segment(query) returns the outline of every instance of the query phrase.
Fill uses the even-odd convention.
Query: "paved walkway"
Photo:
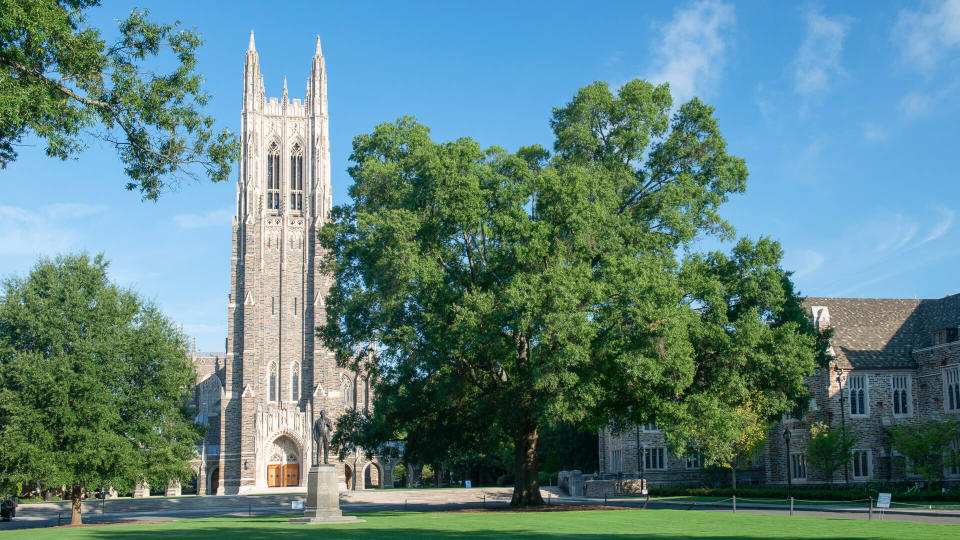
[[[303,511],[292,509],[291,501],[304,501],[306,493],[285,493],[236,496],[223,496],[129,499],[83,502],[84,523],[140,523],[170,521],[179,519],[217,517],[241,517],[253,515],[297,515]],[[347,514],[387,510],[434,511],[503,506],[509,505],[512,488],[489,488],[455,489],[380,490],[345,492],[341,493],[341,507]],[[564,496],[555,487],[541,490],[545,500],[551,504],[568,504],[615,507],[659,509],[663,508],[725,512],[732,512],[730,502],[707,503],[633,498],[597,499]],[[20,528],[47,527],[68,524],[70,517],[69,502],[52,503],[24,504],[18,508],[17,517],[11,522],[0,523],[0,531]],[[889,520],[960,525],[960,512],[919,509],[915,510],[896,509],[886,513],[884,519]],[[857,519],[866,519],[870,517],[867,509],[836,504],[795,506],[794,515]],[[789,515],[788,507],[776,504],[738,501],[737,512],[779,515]],[[874,511],[873,519],[880,519],[879,511]]]

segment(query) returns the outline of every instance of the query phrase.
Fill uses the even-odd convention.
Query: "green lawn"
[[[151,525],[126,525],[10,531],[2,534],[4,539],[24,538],[66,540],[76,538],[142,540],[156,538],[181,539],[198,537],[229,540],[275,538],[291,539],[308,538],[369,539],[373,540],[443,538],[472,539],[480,538],[517,537],[530,539],[567,538],[596,539],[614,537],[679,538],[854,538],[937,539],[960,538],[960,526],[805,517],[795,517],[671,510],[604,511],[452,513],[382,512],[359,514],[367,523],[330,526],[311,526],[290,524],[285,517],[198,519]]]

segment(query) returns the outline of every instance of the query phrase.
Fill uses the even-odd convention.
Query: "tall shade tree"
[[[8,486],[37,482],[48,487],[65,486],[72,503],[72,524],[81,524],[81,500],[85,491],[109,487],[128,488],[143,480],[154,486],[167,486],[170,481],[191,477],[190,463],[201,435],[184,408],[195,377],[182,339],[172,323],[151,304],[109,282],[104,256],[76,255],[41,260],[25,279],[5,280],[0,305],[0,482]]]
[[[497,147],[484,149],[468,137],[441,144],[430,140],[428,128],[407,117],[354,138],[352,158],[352,203],[337,208],[321,235],[336,282],[327,301],[327,322],[318,332],[343,363],[378,372],[374,418],[399,436],[436,445],[492,447],[505,438],[514,444],[514,505],[541,505],[536,457],[542,427],[567,422],[595,428],[656,420],[665,427],[673,449],[701,448],[707,463],[729,461],[732,446],[756,425],[742,420],[742,407],[754,406],[754,417],[770,418],[792,408],[796,397],[804,393],[803,378],[816,367],[813,338],[781,316],[792,292],[784,288],[779,245],[767,239],[738,242],[732,255],[691,253],[695,241],[706,236],[733,239],[733,228],[720,217],[719,208],[730,194],[743,192],[748,172],[742,159],[729,155],[712,108],[695,99],[674,110],[668,87],[634,79],[614,92],[603,82],[580,89],[569,104],[553,110],[554,154],[537,145],[512,153]],[[376,357],[361,350],[372,339],[381,345]]]
[[[85,11],[100,4],[99,0],[0,0],[0,117],[0,167],[4,168],[18,157],[17,146],[29,135],[45,142],[47,155],[65,160],[84,150],[86,138],[100,139],[116,148],[128,177],[127,190],[138,190],[144,199],[157,199],[164,189],[184,179],[205,176],[216,182],[226,180],[240,144],[229,130],[214,131],[214,119],[201,112],[210,97],[202,90],[202,77],[197,71],[197,49],[202,42],[198,31],[181,29],[178,23],[162,24],[151,21],[148,12],[135,10],[119,24],[119,35],[112,44],[103,39],[99,30],[85,23]],[[172,67],[166,74],[157,70],[164,64]]]

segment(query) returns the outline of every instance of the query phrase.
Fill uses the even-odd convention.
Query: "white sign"
[[[645,488],[644,487],[641,491],[641,495],[645,495],[644,496],[648,495],[648,490]]]
[[[304,501],[295,500],[291,502],[291,508],[294,510],[302,510],[304,507]]]
[[[891,493],[879,493],[877,501],[877,508],[890,508],[891,498]]]
[[[470,479],[466,479],[468,480],[465,480],[465,487],[467,488],[471,488],[472,486],[471,480]]]

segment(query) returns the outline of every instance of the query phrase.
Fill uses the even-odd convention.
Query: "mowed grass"
[[[169,539],[202,538],[234,540],[276,538],[286,539],[321,538],[386,540],[397,539],[455,538],[462,539],[511,537],[529,539],[563,538],[568,539],[633,538],[855,538],[936,539],[960,538],[960,526],[898,522],[761,515],[674,510],[614,510],[609,511],[434,513],[402,512],[382,512],[358,514],[366,523],[318,526],[296,525],[288,522],[289,517],[190,519],[160,524],[99,526],[12,531],[1,534],[4,539],[22,538],[66,540],[75,538],[94,539]]]

